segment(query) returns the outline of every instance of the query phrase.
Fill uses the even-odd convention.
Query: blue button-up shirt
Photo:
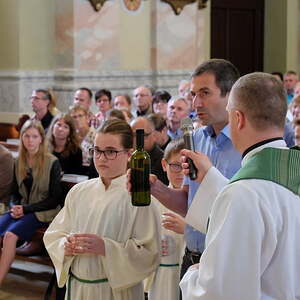
[[[182,130],[179,128],[174,132],[169,129],[167,131],[168,136],[172,139],[174,139],[182,136],[183,134]]]
[[[291,94],[287,94],[287,104],[289,105],[292,101],[294,97],[294,95],[292,92]]]
[[[194,136],[194,143],[196,151],[206,154],[210,159],[213,165],[226,177],[230,179],[237,171],[241,166],[241,154],[237,152],[234,148],[230,138],[228,125],[222,129],[218,136],[216,136],[211,125],[203,127],[195,131]],[[185,228],[185,234],[186,244],[189,250],[202,253],[204,249],[205,235],[196,230],[188,224]],[[184,185],[189,185],[188,202],[188,207],[190,207],[196,192],[199,186],[199,183],[191,180],[186,176],[184,180]]]

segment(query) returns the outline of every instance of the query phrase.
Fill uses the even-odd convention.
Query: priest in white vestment
[[[191,267],[185,275],[180,284],[185,300],[293,300],[300,299],[300,244],[298,237],[300,230],[300,151],[287,149],[282,138],[286,112],[285,94],[282,85],[269,74],[253,73],[242,77],[235,83],[230,94],[227,108],[229,112],[229,121],[232,140],[237,150],[243,154],[242,167],[229,183],[209,162],[207,158],[202,154],[184,150],[183,154],[193,160],[198,170],[198,180],[201,184],[186,217],[188,224],[205,233],[207,226],[206,247],[199,264]],[[188,164],[183,165],[188,173]]]
[[[59,287],[67,283],[67,291],[65,299],[80,300],[87,299],[96,300],[142,300],[144,297],[142,281],[158,267],[160,260],[160,226],[158,213],[153,204],[147,207],[134,207],[131,203],[131,198],[126,188],[126,169],[132,146],[132,130],[126,122],[117,120],[105,122],[95,137],[95,145],[93,149],[94,162],[100,177],[75,185],[67,195],[64,207],[51,224],[45,234],[44,239],[46,247],[55,267]]]

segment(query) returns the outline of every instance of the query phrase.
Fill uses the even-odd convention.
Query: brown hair
[[[107,120],[110,117],[118,119],[125,121],[126,121],[125,117],[122,111],[117,109],[111,109],[107,111],[105,116]]]
[[[20,138],[21,142],[20,144],[18,162],[19,162],[17,171],[21,179],[21,180],[25,178],[27,174],[28,169],[27,158],[27,150],[24,145],[22,139],[22,138],[24,134],[28,129],[32,128],[36,129],[39,133],[41,137],[42,141],[39,147],[38,151],[35,155],[35,157],[33,171],[36,175],[37,176],[42,176],[45,157],[46,153],[48,152],[47,149],[46,141],[45,136],[45,132],[42,125],[40,121],[34,120],[27,120],[24,124],[21,130],[20,134]]]
[[[119,109],[119,110],[126,114],[129,119],[131,120],[133,117],[132,113],[126,108],[123,108]]]
[[[179,153],[181,150],[185,148],[185,146],[183,138],[182,137],[180,138],[176,138],[170,141],[164,151],[164,156],[162,157],[166,160],[168,160],[170,159],[172,155]]]
[[[298,75],[297,72],[296,72],[293,70],[289,70],[283,75],[293,75],[297,76]]]
[[[297,118],[293,120],[293,126],[295,129],[296,126],[300,126],[300,118]]]
[[[218,88],[220,89],[222,97],[226,96],[230,91],[233,85],[239,77],[239,72],[235,66],[230,62],[226,60],[222,59],[211,59],[204,62],[195,69],[191,76],[193,78],[201,75],[204,73],[209,73],[215,75],[215,82]]]
[[[132,100],[131,102],[131,97],[127,94],[119,94],[115,96],[114,99],[114,101],[116,97],[124,97],[129,106],[131,106]]]
[[[232,91],[232,103],[234,108],[244,112],[254,128],[258,130],[263,130],[269,127],[283,128],[284,127],[287,110],[286,95],[285,91],[281,82],[279,82],[272,74],[256,72],[242,76],[234,85]],[[228,109],[231,109],[230,104]]]
[[[114,119],[116,120],[109,120],[105,121],[101,127],[97,130],[97,134],[101,133],[106,134],[118,135],[121,136],[121,143],[124,148],[125,149],[129,149],[133,148],[133,132],[130,126],[126,121],[120,120]]]
[[[147,116],[147,119],[152,122],[156,131],[162,131],[167,125],[166,119],[162,114],[156,113],[152,113]]]
[[[49,148],[52,153],[56,145],[55,136],[54,138],[53,131],[54,126],[58,121],[62,120],[68,125],[70,130],[64,150],[62,151],[62,155],[63,157],[67,157],[71,153],[76,153],[78,149],[80,146],[75,127],[73,119],[69,114],[63,114],[57,118],[53,123],[51,133],[49,139]]]

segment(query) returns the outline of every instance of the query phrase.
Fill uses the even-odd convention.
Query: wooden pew
[[[18,138],[19,136],[19,132],[16,130],[15,125],[16,124],[10,123],[6,123],[0,122],[0,141],[5,141],[10,138]]]
[[[50,300],[53,288],[55,285],[56,279],[55,270],[51,260],[45,248],[41,253],[35,254],[29,256],[21,255],[16,255],[16,259],[20,261],[30,262],[36,264],[49,266],[53,268],[52,276],[51,277],[44,295],[44,300]],[[37,240],[42,242],[43,238],[43,236],[47,228],[43,227],[44,228],[39,228],[35,233],[32,239]]]

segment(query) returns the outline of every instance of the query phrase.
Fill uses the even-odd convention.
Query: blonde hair
[[[83,107],[78,104],[74,104],[76,105],[73,105],[69,107],[69,112],[67,112],[71,115],[73,113],[79,112],[80,111],[84,113],[86,117],[87,115],[88,117],[88,111],[87,109]]]
[[[46,153],[48,152],[46,143],[45,134],[43,127],[40,121],[34,120],[27,120],[22,127],[20,134],[20,140],[21,140],[19,152],[18,163],[18,167],[17,171],[20,178],[22,180],[26,177],[28,170],[27,156],[28,152],[23,143],[22,138],[25,133],[28,129],[32,128],[36,129],[39,133],[41,137],[42,141],[36,154],[35,153],[35,157],[33,169],[33,175],[38,176],[42,176],[45,157]]]

